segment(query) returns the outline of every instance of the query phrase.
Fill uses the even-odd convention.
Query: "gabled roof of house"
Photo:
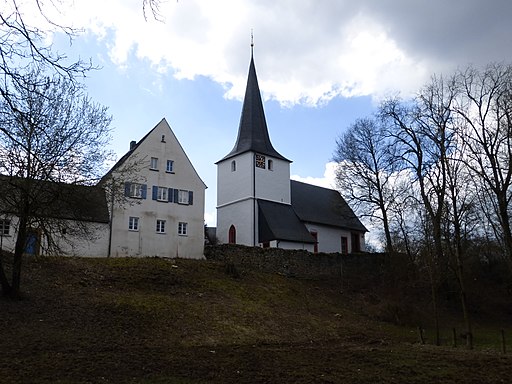
[[[31,185],[29,193],[32,200],[38,199],[33,212],[33,216],[47,218],[69,220],[103,223],[109,223],[109,214],[105,192],[103,188],[96,186],[81,185],[39,180],[30,180]],[[3,196],[0,199],[0,212],[18,215],[18,202],[21,195],[17,191],[25,187],[26,180],[24,179],[6,176],[0,176],[0,194]]]
[[[345,229],[367,232],[366,228],[360,221],[338,191],[313,185],[291,180],[291,200],[293,208],[300,220],[304,222],[313,223],[337,227]]]
[[[315,243],[316,241],[304,225],[297,216],[291,205],[259,199],[258,204],[259,242],[268,242],[274,240],[282,240],[303,243]]]
[[[192,163],[188,157],[181,144],[175,135],[170,126],[165,118],[162,118],[160,122],[155,125],[146,135],[132,146],[130,148],[114,165],[108,172],[104,175],[99,183],[100,184],[110,176],[113,172],[127,161],[127,160],[134,152],[157,128],[161,124],[165,124],[181,149],[191,166],[196,175],[206,188],[208,188],[204,182],[200,177]]]
[[[268,132],[265,115],[256,73],[253,57],[251,53],[251,58],[245,95],[242,110],[237,139],[233,149],[222,159],[219,162],[223,161],[240,154],[250,151],[291,162],[276,151],[272,145]]]

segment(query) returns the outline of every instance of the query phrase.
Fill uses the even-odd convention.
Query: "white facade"
[[[193,258],[203,258],[204,242],[204,214],[205,186],[164,118],[138,143],[132,142],[130,151],[124,156],[102,180],[101,185],[110,191],[108,213],[102,189],[102,200],[95,203],[94,207],[104,208],[104,215],[95,222],[80,222],[80,228],[87,227],[87,237],[82,230],[74,231],[75,222],[66,220],[66,233],[54,233],[52,237],[59,247],[61,255],[95,257],[118,256],[147,256]],[[0,248],[13,252],[17,235],[18,220],[15,216],[11,217],[0,217]],[[26,252],[30,254],[49,255],[47,243],[40,230],[36,228],[30,234]],[[113,188],[112,185],[119,185],[123,188]]]
[[[110,256],[147,256],[193,258],[202,258],[204,247],[204,215],[205,185],[198,175],[167,122],[164,118],[153,130],[137,144],[121,164],[113,170],[111,176],[124,182],[126,200],[123,204],[115,202],[111,210],[112,229],[110,251]]]
[[[53,233],[52,238],[57,244],[61,255],[66,256],[93,257],[104,257],[108,248],[109,236],[109,223],[97,223],[91,222],[81,223],[81,227],[85,225],[87,234],[80,228],[77,234],[72,234],[73,222],[68,220],[65,225],[67,234]],[[0,249],[10,252],[14,252],[17,235],[18,221],[18,217],[13,217],[0,218],[0,229],[2,230],[0,234]],[[39,256],[51,256],[55,254],[49,249],[47,241],[40,231],[34,229],[29,236],[34,238],[33,254]]]
[[[232,225],[236,230],[236,243],[253,246],[259,244],[257,229],[258,225],[258,209],[256,199],[263,199],[282,203],[290,204],[290,188],[289,184],[290,174],[290,163],[284,160],[249,152],[245,152],[217,163],[217,238],[222,243],[229,243],[229,232]],[[258,168],[255,163],[257,155],[264,157],[258,159],[264,162],[264,169],[261,163]]]
[[[318,241],[316,249],[317,252],[330,253],[350,253],[364,251],[364,233],[356,232],[318,224],[308,224],[305,225],[311,233],[314,233]],[[357,240],[353,237],[358,237],[359,244],[353,244]]]
[[[217,163],[217,238],[222,243],[234,243],[252,246],[276,247],[290,249],[305,249],[315,252],[352,252],[362,250],[365,229],[343,199],[336,191],[318,188],[304,183],[296,186],[292,194],[290,175],[290,162],[275,150],[270,141],[253,58],[252,55],[237,139],[233,149],[221,160]],[[354,231],[342,229],[354,227]],[[343,218],[352,216],[349,221]],[[311,226],[307,223],[320,223]]]

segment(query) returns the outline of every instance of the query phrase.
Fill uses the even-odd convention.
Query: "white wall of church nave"
[[[314,251],[314,244],[310,243],[301,243],[286,241],[273,241],[270,246],[283,249],[294,250],[300,249],[312,252]]]
[[[317,232],[318,248],[318,252],[332,253],[341,252],[341,237],[346,237],[348,246],[348,253],[352,252],[351,233],[350,231],[328,226],[324,226],[316,224],[306,224],[307,229],[311,232]],[[364,236],[361,240],[361,251],[364,247]]]

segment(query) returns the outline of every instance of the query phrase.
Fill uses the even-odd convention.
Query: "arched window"
[[[229,241],[228,239],[229,244],[236,244],[236,228],[233,226],[235,225],[231,225],[229,229],[229,233],[228,235]]]
[[[232,172],[236,171],[236,162],[234,159],[231,163],[231,170]]]

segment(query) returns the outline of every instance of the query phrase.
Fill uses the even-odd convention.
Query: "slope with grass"
[[[504,355],[492,349],[469,351],[459,348],[418,345],[416,330],[379,321],[364,310],[363,296],[353,292],[340,292],[339,282],[303,280],[245,270],[237,277],[221,263],[206,261],[151,259],[101,259],[45,258],[25,260],[22,301],[0,299],[0,383],[366,383],[370,382],[387,383],[505,383],[512,377],[512,355]]]

